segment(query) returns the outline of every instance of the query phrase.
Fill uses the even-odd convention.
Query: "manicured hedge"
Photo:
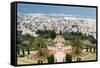
[[[48,63],[54,63],[54,55],[51,55],[47,57],[48,61]]]
[[[72,62],[72,55],[70,54],[66,54],[66,62]]]

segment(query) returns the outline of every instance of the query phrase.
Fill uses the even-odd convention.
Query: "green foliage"
[[[81,57],[77,57],[77,62],[80,62],[81,61]]]
[[[86,45],[86,52],[88,52],[89,46],[90,45]]]
[[[54,55],[51,55],[47,57],[48,61],[48,63],[54,63]]]
[[[60,30],[60,35],[62,35],[62,32]]]
[[[72,55],[70,54],[66,54],[66,62],[72,62]]]
[[[19,55],[20,51],[22,51],[22,55],[25,55],[25,51],[26,47],[22,45],[17,45],[17,52],[19,56],[20,54]]]
[[[79,54],[81,49],[82,49],[81,42],[79,38],[76,38],[76,39],[72,41],[72,46],[75,51],[76,54]]]
[[[30,41],[34,39],[34,37],[29,34],[25,34],[20,37],[25,41],[29,40]]]
[[[28,54],[30,54],[30,48],[32,48],[32,43],[34,39],[34,37],[33,37],[29,34],[23,34],[25,35],[18,34],[17,37],[17,51],[19,56],[21,50],[24,56],[25,55],[25,51],[27,51]]]
[[[43,61],[42,60],[38,60],[38,64],[43,64]]]
[[[46,52],[48,50],[46,42],[42,37],[37,37],[34,41],[33,43],[34,49],[38,51],[39,55],[43,55],[45,51]]]
[[[51,39],[54,39],[56,36],[56,34],[54,30],[50,31],[50,34],[49,35]]]
[[[41,31],[43,30],[38,30],[36,33],[38,34],[42,37],[46,39],[50,38],[53,39],[56,37],[56,34],[54,30],[47,30]]]
[[[75,32],[71,31],[73,32],[65,32],[62,34],[65,39],[68,40],[72,40],[78,37],[82,40],[90,40],[92,43],[92,41],[95,42],[94,40],[95,38],[91,35],[82,34],[81,32]]]
[[[25,57],[25,55],[19,55],[19,57]]]
[[[65,32],[62,34],[66,41],[67,40],[71,40],[75,38],[76,37],[69,32]]]
[[[96,50],[96,46],[94,46],[93,49],[94,53]]]

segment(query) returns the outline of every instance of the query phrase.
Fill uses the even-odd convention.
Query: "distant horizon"
[[[51,15],[65,15],[67,17],[75,17],[80,18],[78,17],[82,18],[86,18],[96,20],[96,17],[94,16],[95,17],[91,16],[84,16],[80,15],[82,16],[77,15],[73,15],[65,14],[54,14],[52,13]],[[45,15],[49,15],[51,14],[49,13],[22,13],[18,12],[18,14],[20,14],[24,15],[22,14],[29,15],[36,14],[34,15],[38,14]]]
[[[90,18],[96,19],[96,8],[83,7],[69,6],[62,6],[56,5],[58,6],[54,5],[48,5],[34,4],[28,4],[18,3],[17,6],[17,11],[18,13],[27,14],[61,14],[75,16],[88,17],[92,17]]]

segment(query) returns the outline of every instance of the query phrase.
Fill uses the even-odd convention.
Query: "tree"
[[[62,35],[62,31],[60,31],[60,35]]]
[[[47,57],[48,61],[48,63],[54,63],[54,55],[51,55]]]
[[[72,46],[75,51],[76,54],[80,54],[80,50],[82,49],[81,44],[81,42],[79,38],[76,38],[76,39],[72,41]]]
[[[22,45],[22,36],[23,35],[19,34],[17,36],[17,54],[19,55],[21,55],[20,52],[21,50],[22,52],[23,57],[25,55],[24,51],[24,47]]]
[[[94,53],[96,50],[96,46],[94,46],[93,49]]]
[[[54,39],[56,36],[56,34],[54,30],[52,30],[52,32],[51,30],[49,34],[51,39]]]
[[[72,62],[72,55],[70,54],[66,54],[66,62]]]
[[[89,46],[90,45],[86,45],[86,52],[88,52]]]
[[[25,48],[26,50],[25,46],[21,45],[17,45],[17,53],[20,57],[20,54],[22,56],[24,57],[25,55]],[[22,55],[20,53],[20,51],[22,51]]]
[[[41,56],[45,53],[43,52],[47,52],[48,48],[47,47],[46,41],[41,37],[37,37],[34,41],[33,45],[35,50],[37,50],[39,55]]]
[[[17,45],[17,54],[20,55],[20,45]]]
[[[23,55],[25,55],[25,51],[26,49],[29,56],[30,52],[30,48],[32,44],[33,39],[34,41],[34,36],[33,38],[30,34],[26,34],[22,35],[21,34],[17,36],[17,44],[21,45],[20,46],[19,45],[17,49],[18,51],[18,55],[19,53],[19,49],[22,50]]]
[[[43,64],[43,61],[42,60],[38,60],[38,64]]]

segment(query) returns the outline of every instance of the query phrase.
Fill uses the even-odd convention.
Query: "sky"
[[[84,16],[94,17],[95,19],[96,15],[96,8],[83,7],[69,6],[58,6],[50,5],[46,5],[32,4],[18,3],[17,6],[17,12],[22,13],[36,13],[49,14],[62,14],[71,15]]]

